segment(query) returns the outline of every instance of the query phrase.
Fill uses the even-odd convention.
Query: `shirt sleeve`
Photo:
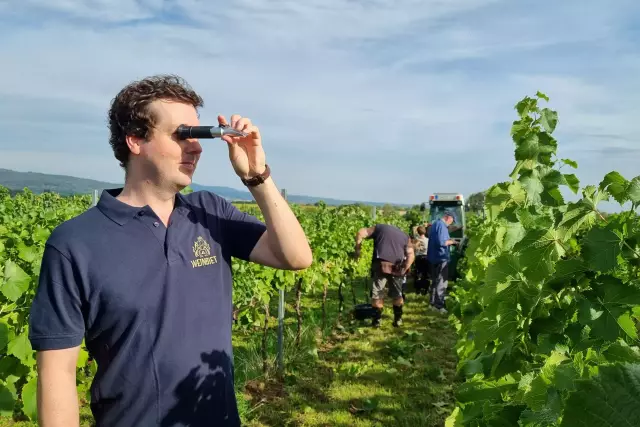
[[[29,321],[29,338],[33,349],[37,351],[70,348],[80,346],[85,332],[85,326],[82,310],[82,300],[72,264],[64,255],[51,245],[47,244],[44,251],[40,271],[39,281],[31,307]]]
[[[251,252],[260,238],[267,229],[265,224],[256,217],[240,210],[231,203],[223,199],[223,205],[222,231],[225,244],[229,247],[231,255],[236,258],[248,261]]]
[[[439,246],[445,246],[447,240],[449,240],[449,235],[447,227],[443,224],[439,224],[438,231]]]

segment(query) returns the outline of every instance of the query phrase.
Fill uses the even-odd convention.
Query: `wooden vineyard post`
[[[278,319],[278,324],[277,361],[277,371],[280,376],[284,372],[283,349],[284,322],[284,290],[282,287],[279,291]],[[286,188],[281,190],[282,197],[286,200]]]

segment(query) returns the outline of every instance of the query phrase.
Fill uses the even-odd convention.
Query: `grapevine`
[[[636,211],[640,203],[640,176],[628,180],[617,172],[608,173],[598,185],[587,185],[581,191],[576,174],[562,172],[562,168],[578,169],[575,160],[556,158],[558,143],[552,135],[558,123],[558,112],[539,105],[547,96],[539,92],[533,97],[525,97],[516,106],[519,119],[513,122],[511,134],[515,147],[515,166],[509,180],[492,186],[486,193],[485,208],[486,220],[477,222],[467,249],[463,277],[452,293],[454,321],[459,335],[457,350],[459,360],[458,371],[464,381],[457,390],[457,406],[447,421],[449,426],[623,426],[640,425],[640,353],[638,347],[638,324],[640,320],[640,219]],[[598,204],[612,200],[630,207],[619,214],[605,217]],[[576,202],[566,202],[560,189],[564,187],[582,197]]]

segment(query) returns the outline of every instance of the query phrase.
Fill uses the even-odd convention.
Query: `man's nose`
[[[185,149],[185,151],[191,154],[200,154],[202,151],[202,147],[198,139],[187,139],[186,141],[187,143]]]

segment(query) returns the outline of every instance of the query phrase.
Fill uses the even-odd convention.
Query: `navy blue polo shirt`
[[[429,234],[429,242],[427,250],[427,260],[432,263],[437,263],[450,260],[450,250],[448,246],[446,246],[446,241],[450,239],[450,236],[447,224],[441,219],[437,219],[432,225]]]
[[[47,241],[42,262],[39,284],[31,309],[29,337],[34,350],[62,349],[80,345],[83,338],[98,367],[91,390],[91,407],[98,426],[118,427],[147,426],[240,426],[234,391],[231,332],[232,312],[232,257],[246,260],[266,227],[257,219],[239,210],[221,197],[209,192],[195,192],[188,195],[177,194],[175,207],[167,228],[149,207],[132,207],[114,198],[122,189],[104,191],[97,206],[58,226]]]

